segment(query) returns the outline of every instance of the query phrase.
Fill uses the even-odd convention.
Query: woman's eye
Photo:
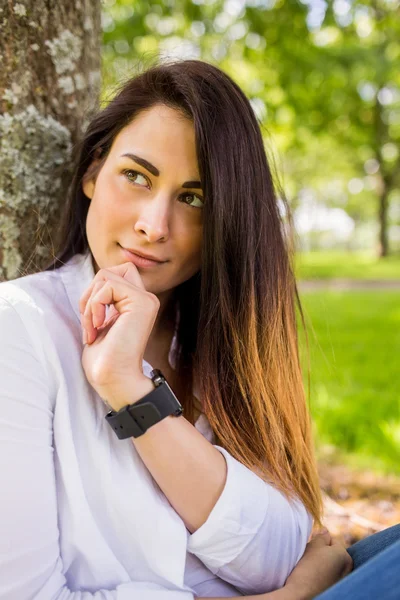
[[[139,185],[143,185],[140,183],[140,179],[138,182],[137,178],[142,178],[142,181],[143,179],[145,186],[148,182],[145,176],[138,172],[134,170],[132,170],[128,169],[123,171],[123,173],[130,183],[139,183]]]
[[[189,202],[185,202],[188,204],[196,208],[203,208],[204,204],[204,203],[200,197],[195,194],[191,193],[187,194],[183,194],[182,196],[185,198],[193,198],[195,203]]]
[[[148,186],[149,182],[145,176],[139,172],[131,169],[127,169],[123,171],[123,174],[130,183]],[[203,208],[204,204],[203,200],[197,195],[193,193],[182,194],[182,198],[191,198],[192,200],[188,202],[185,200],[184,202],[190,206],[197,208]],[[140,180],[141,177],[142,183]]]

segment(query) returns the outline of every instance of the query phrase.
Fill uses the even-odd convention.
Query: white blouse
[[[206,522],[191,535],[147,469],[130,439],[119,441],[105,420],[106,406],[87,380],[81,364],[83,347],[78,301],[94,276],[91,254],[76,255],[59,270],[38,273],[0,284],[0,600],[191,600],[195,597],[227,597],[262,593],[281,587],[304,551],[313,521],[301,502],[290,502],[280,493],[218,446],[227,463],[227,480],[223,491]],[[213,444],[214,438],[206,417],[202,413],[194,426]],[[142,369],[149,378],[152,366],[144,360]],[[175,339],[169,352],[172,364]]]

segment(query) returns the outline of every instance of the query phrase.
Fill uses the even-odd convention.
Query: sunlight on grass
[[[309,333],[311,378],[310,397],[310,406],[315,426],[317,443],[332,444],[343,451],[373,460],[377,458],[389,470],[400,472],[400,399],[399,372],[400,338],[399,315],[400,295],[398,291],[348,292],[320,292],[303,293],[301,297]],[[307,386],[307,369],[304,332],[300,333],[300,346],[305,382]]]

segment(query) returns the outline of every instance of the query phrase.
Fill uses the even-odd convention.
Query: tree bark
[[[100,0],[0,0],[0,279],[9,279],[40,270],[52,255],[52,233],[60,217],[63,202],[70,179],[74,147],[98,105],[101,79],[100,62],[101,27],[100,22]]]

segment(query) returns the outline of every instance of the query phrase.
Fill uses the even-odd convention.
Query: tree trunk
[[[70,180],[74,146],[98,105],[101,78],[100,69],[100,0],[0,0],[0,279],[11,279],[27,273],[39,271],[52,254],[52,233],[59,219],[67,188]]]

